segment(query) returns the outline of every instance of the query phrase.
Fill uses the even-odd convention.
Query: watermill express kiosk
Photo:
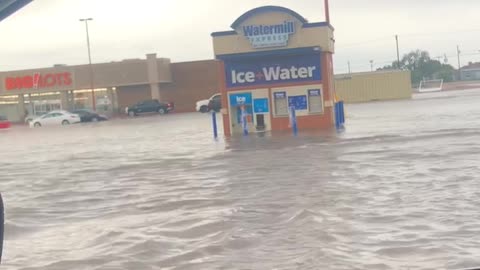
[[[334,127],[334,96],[332,55],[334,50],[333,27],[327,22],[310,23],[296,12],[286,8],[274,6],[266,6],[251,10],[242,15],[231,25],[232,31],[217,32],[212,33],[215,56],[219,61],[220,80],[219,85],[222,95],[224,130],[226,136],[243,133],[245,127],[250,133],[258,130],[275,131],[288,130],[290,126],[289,115],[289,108],[295,108],[298,129],[325,129]]]

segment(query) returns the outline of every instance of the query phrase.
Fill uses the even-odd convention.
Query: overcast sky
[[[0,23],[0,71],[44,67],[56,64],[81,64],[87,62],[85,27],[77,19],[85,17],[95,18],[90,24],[93,62],[105,62],[133,58],[144,58],[146,53],[156,52],[159,57],[167,57],[175,61],[187,61],[213,58],[210,32],[228,30],[231,23],[239,16],[250,9],[264,5],[280,5],[295,10],[311,22],[324,21],[323,0],[244,0],[238,1],[222,0],[34,0],[31,4]],[[451,65],[457,66],[456,45],[460,45],[463,65],[470,61],[480,61],[480,0],[330,0],[331,10],[331,22],[335,29],[336,48],[335,69],[337,73],[347,72],[347,62],[351,62],[352,72],[370,70],[370,60],[374,61],[376,68],[396,59],[395,34],[399,34],[401,54],[417,48],[428,50],[434,57],[446,54]]]

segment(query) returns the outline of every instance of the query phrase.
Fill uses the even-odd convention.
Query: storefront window
[[[60,92],[47,92],[45,93],[34,93],[29,95],[25,95],[25,106],[28,113],[30,115],[40,116],[54,110],[59,110],[63,109],[61,103]]]
[[[288,102],[286,94],[286,92],[274,92],[274,102],[275,114],[279,116],[288,116]]]
[[[73,90],[73,101],[75,109],[88,109],[93,110],[93,98],[91,89],[86,89],[82,90]],[[95,89],[94,92],[95,104],[96,110],[101,112],[104,111],[108,111],[111,104],[110,98],[109,98],[107,93],[107,89],[103,88]]]
[[[16,95],[11,95],[9,96],[0,96],[0,105],[14,104],[18,104],[18,96]]]
[[[308,94],[309,112],[312,113],[323,113],[323,102],[321,93],[321,89],[310,89],[309,91],[308,89]]]
[[[38,116],[45,114],[51,111],[57,110],[61,110],[62,108],[61,103],[58,101],[45,100],[43,101],[37,101],[33,103],[34,109],[34,114]]]
[[[18,113],[18,96],[16,95],[12,95],[10,96],[0,96],[0,117],[4,117],[10,121],[16,121],[21,120],[16,118]]]
[[[110,112],[112,109],[112,99],[109,95],[107,90],[105,89],[101,91],[95,91],[96,101],[96,108],[97,112],[105,114],[108,112]]]

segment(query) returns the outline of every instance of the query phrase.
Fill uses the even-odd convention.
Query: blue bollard
[[[290,117],[291,125],[294,137],[298,135],[298,129],[296,115],[295,107],[291,106],[293,107],[290,107]]]
[[[337,101],[337,103],[335,103],[335,125],[337,130],[340,129],[340,105]]]
[[[339,130],[344,126],[345,122],[344,108],[344,104],[343,101],[338,101],[340,102],[335,103],[335,125],[338,130]]]
[[[344,105],[343,101],[340,101],[339,104],[339,112],[340,124],[341,128],[343,126],[345,122],[344,115]]]
[[[217,121],[216,120],[216,113],[213,109],[212,114],[212,120],[213,130],[214,138],[217,139],[218,137]]]
[[[243,116],[242,114],[242,121],[243,131],[243,135],[246,136],[248,135],[248,128],[247,117],[245,113]]]
[[[242,107],[241,110],[241,122],[244,136],[248,136],[248,126],[247,115],[246,108]]]
[[[345,116],[344,109],[345,111],[344,107],[344,103],[345,102],[341,101],[341,115],[342,125],[346,124],[345,123]]]

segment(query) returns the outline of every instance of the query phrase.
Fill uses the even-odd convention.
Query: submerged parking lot
[[[213,140],[209,115],[196,113],[146,117],[64,127],[31,129],[19,127],[0,133],[0,189],[6,202],[6,232],[5,269],[301,269],[458,269],[480,265],[480,206],[478,185],[480,141],[480,90],[419,94],[412,100],[350,105],[346,107],[347,127],[343,133],[330,132],[316,133],[301,131],[296,139],[289,133]]]

